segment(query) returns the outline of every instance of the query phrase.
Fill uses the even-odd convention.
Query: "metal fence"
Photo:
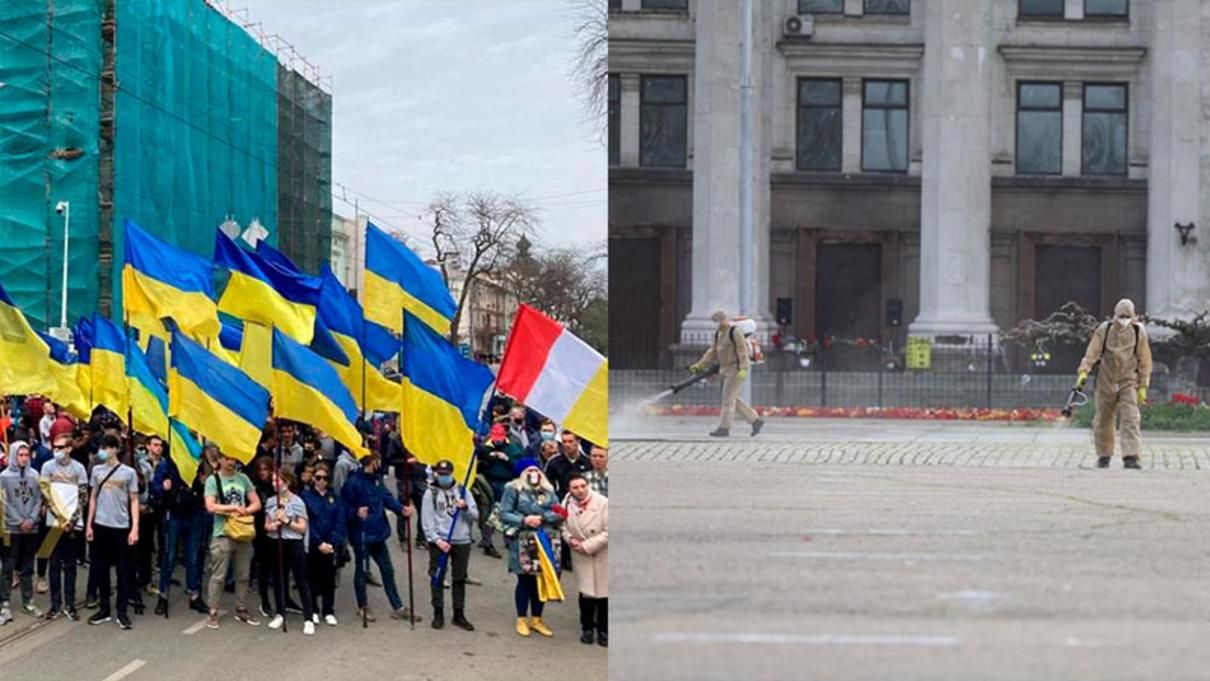
[[[753,367],[749,380],[754,404],[771,407],[986,408],[996,409],[1061,408],[1071,387],[1083,348],[1026,348],[987,337],[968,338],[966,343],[933,346],[928,369],[909,369],[904,352],[868,343],[797,344],[767,351],[765,363]],[[721,388],[716,380],[699,382],[674,395],[657,396],[690,376],[685,368],[671,369],[610,371],[610,402],[618,407],[647,401],[655,405],[718,406]],[[1152,377],[1150,397],[1162,400],[1177,392],[1199,396],[1204,401],[1210,401],[1210,388],[1197,386],[1198,361],[1182,360],[1172,367],[1157,361]],[[681,346],[674,354],[675,366],[686,367],[700,357],[701,349]]]

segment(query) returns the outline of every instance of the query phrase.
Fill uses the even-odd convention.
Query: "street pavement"
[[[152,597],[146,597],[147,615],[133,617],[134,629],[124,633],[115,623],[93,626],[61,619],[47,624],[15,612],[16,621],[0,628],[0,679],[7,681],[98,681],[139,680],[264,681],[269,678],[296,681],[387,679],[394,681],[514,681],[529,676],[535,661],[546,670],[576,670],[576,678],[594,681],[606,679],[607,649],[580,644],[575,574],[564,574],[562,582],[567,602],[547,604],[545,619],[556,635],[549,640],[534,634],[525,640],[514,633],[513,576],[508,574],[505,561],[493,559],[476,550],[471,556],[470,575],[483,581],[483,586],[468,585],[468,618],[477,626],[473,633],[451,626],[451,595],[446,591],[446,629],[432,630],[427,576],[428,554],[423,550],[413,551],[416,611],[425,618],[412,631],[407,624],[389,619],[389,606],[382,588],[368,587],[369,605],[379,620],[364,630],[355,613],[351,565],[345,568],[336,599],[337,628],[320,624],[314,637],[302,635],[302,615],[291,615],[287,620],[288,634],[267,629],[267,619],[255,629],[224,616],[218,631],[204,628],[205,616],[186,610],[183,591],[175,586],[168,620],[151,615]],[[407,602],[406,557],[392,540],[393,562],[402,599]],[[224,594],[223,610],[232,607],[232,595]],[[38,595],[36,603],[45,608],[47,597]],[[83,596],[84,574],[81,570],[79,595]],[[95,611],[80,611],[85,618]]]
[[[1144,434],[1143,471],[1095,469],[1088,430],[1023,425],[794,419],[774,420],[758,439],[742,435],[723,441],[702,437],[714,424],[710,419],[655,417],[625,420],[613,433],[612,644],[610,679],[647,681],[760,679],[1210,679],[1210,484],[1201,469],[1210,465],[1205,437]]]

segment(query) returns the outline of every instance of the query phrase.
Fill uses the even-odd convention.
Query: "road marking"
[[[903,560],[908,561],[927,560],[981,561],[985,558],[981,555],[959,554],[905,553],[890,553],[834,552],[796,551],[785,551],[783,552],[771,552],[769,556],[775,558],[828,559],[853,560]]]
[[[904,635],[899,634],[873,635],[819,634],[812,635],[763,633],[746,633],[672,632],[657,634],[654,638],[655,642],[668,643],[688,643],[711,644],[724,643],[817,646],[898,646],[921,647],[952,647],[960,645],[960,639],[956,636]]]
[[[136,659],[127,665],[116,671],[104,679],[103,681],[117,681],[127,676],[141,668],[146,664],[146,660]]]
[[[191,635],[196,633],[205,627],[206,625],[207,618],[204,618],[184,630],[182,633],[186,635]],[[218,616],[220,619],[227,614],[227,611],[219,611]]]
[[[879,529],[808,529],[803,533],[830,536],[932,536],[936,535],[945,536],[975,536],[983,533],[973,530],[942,529],[938,530]]]

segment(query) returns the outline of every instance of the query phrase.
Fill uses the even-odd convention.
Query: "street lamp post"
[[[69,272],[69,253],[70,201],[59,201],[56,206],[56,212],[64,216],[63,259],[63,266],[61,300],[61,308],[60,329],[66,329],[67,325],[68,276]]]

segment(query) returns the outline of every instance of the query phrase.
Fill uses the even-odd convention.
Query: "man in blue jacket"
[[[354,549],[356,563],[354,579],[355,594],[358,606],[358,616],[370,621],[375,620],[368,610],[366,592],[367,556],[377,562],[385,591],[392,608],[391,618],[399,620],[421,621],[403,605],[395,583],[393,567],[386,544],[391,535],[391,529],[386,514],[387,509],[409,520],[413,514],[412,504],[402,505],[384,486],[380,472],[381,464],[378,455],[370,454],[360,459],[361,467],[351,474],[341,490],[341,501],[348,521],[349,539]]]

